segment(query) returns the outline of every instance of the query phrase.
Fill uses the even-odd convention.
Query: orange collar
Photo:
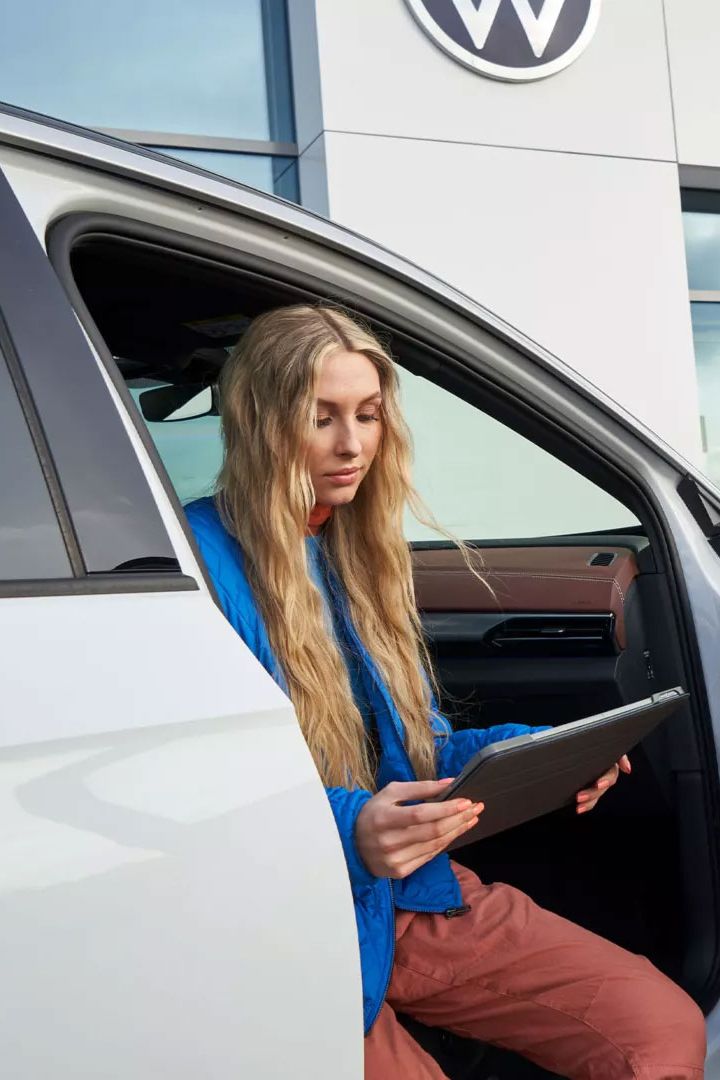
[[[316,503],[309,515],[308,524],[308,528],[311,533],[314,533],[326,523],[332,515],[333,507]]]

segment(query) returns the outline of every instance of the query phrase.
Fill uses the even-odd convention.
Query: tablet
[[[562,725],[547,731],[518,736],[488,745],[471,758],[461,773],[437,801],[461,797],[483,802],[485,806],[475,827],[456,839],[448,846],[448,851],[471,843],[575,802],[577,792],[592,785],[601,775],[642,740],[657,725],[671,715],[688,696],[682,687],[676,687],[612,710]]]

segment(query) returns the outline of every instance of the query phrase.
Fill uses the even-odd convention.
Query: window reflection
[[[0,502],[2,509],[0,516],[0,580],[44,579],[72,577],[72,571],[53,506],[21,408],[2,355],[0,355]]]
[[[279,138],[270,128],[261,0],[120,0],[64,0],[60,4],[42,0],[2,4],[0,43],[0,100],[87,126],[259,139]]]
[[[720,215],[711,213],[687,212],[683,215],[689,284],[690,290],[720,290]]]
[[[720,483],[720,303],[696,303],[691,304],[702,434],[706,474],[717,483]]]

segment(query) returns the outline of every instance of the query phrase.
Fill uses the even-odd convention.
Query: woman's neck
[[[316,503],[311,512],[308,521],[307,532],[311,535],[316,535],[322,527],[330,518],[333,510],[332,506],[325,505]]]

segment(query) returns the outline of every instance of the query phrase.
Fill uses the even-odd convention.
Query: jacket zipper
[[[425,907],[398,906],[398,910],[416,913],[423,913],[441,915],[449,919],[461,916],[466,914],[472,910],[472,905],[468,904],[445,909],[441,909]]]
[[[392,918],[391,941],[391,954],[389,967],[384,988],[376,1010],[370,1021],[368,1028],[368,1034],[374,1024],[383,1006],[391,980],[394,965],[395,951],[395,910],[394,895],[392,885],[392,880],[387,878],[390,894]]]
[[[399,725],[394,704],[389,697],[386,687],[366,649],[356,631],[348,610],[346,602],[333,581],[332,588],[336,599],[340,604],[345,625],[350,634],[354,645],[365,666],[369,670],[371,679],[384,702],[388,712],[392,727],[398,739],[400,747],[407,759],[407,753],[403,740],[402,727]]]

